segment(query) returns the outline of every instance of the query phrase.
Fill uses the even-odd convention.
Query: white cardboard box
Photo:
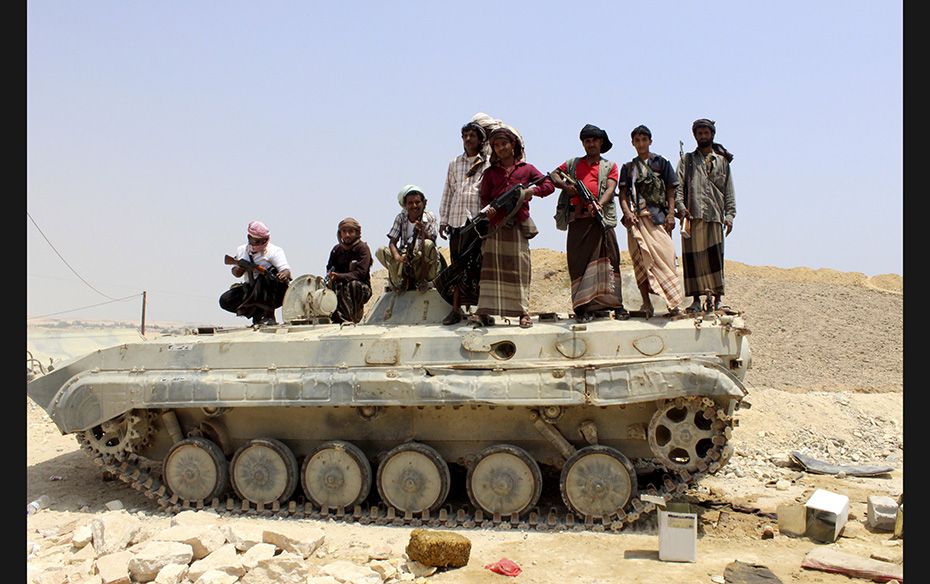
[[[660,561],[696,562],[697,524],[697,513],[691,513],[667,511],[660,508],[658,512],[659,557]]]
[[[848,519],[849,509],[849,500],[847,496],[821,489],[817,489],[804,505],[808,510],[806,535],[815,540],[826,543],[835,542]]]

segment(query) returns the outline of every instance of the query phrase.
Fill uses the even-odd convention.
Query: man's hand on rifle
[[[633,225],[639,225],[640,219],[633,213],[629,213],[624,211],[621,220],[621,224],[628,228],[629,228]]]
[[[280,281],[285,282],[289,282],[291,279],[291,274],[290,270],[284,269],[286,270],[283,270],[277,274],[277,279]]]
[[[244,275],[246,270],[238,266],[233,266],[231,270],[232,274],[236,277],[240,277]]]
[[[667,233],[671,234],[674,229],[675,225],[675,219],[674,214],[667,214],[664,223],[664,228],[667,232]]]
[[[449,234],[451,230],[450,226],[447,224],[440,224],[438,232],[442,239],[447,239]]]

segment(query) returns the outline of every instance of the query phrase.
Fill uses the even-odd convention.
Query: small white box
[[[817,489],[805,504],[807,511],[807,526],[806,535],[812,539],[825,543],[833,543],[838,537],[848,519],[849,509],[849,497],[821,489]]]
[[[659,555],[660,561],[696,562],[697,524],[697,513],[667,511],[660,508],[658,514]]]

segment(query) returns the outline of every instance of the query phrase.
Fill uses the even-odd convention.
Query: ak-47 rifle
[[[585,203],[593,205],[595,215],[602,227],[606,229],[607,226],[603,210],[596,197],[594,197],[590,191],[582,181],[576,177],[571,176],[559,167],[556,172],[561,180],[574,186],[579,195]]]
[[[268,268],[247,260],[234,258],[229,255],[225,255],[224,259],[224,263],[228,265],[235,265],[248,271],[254,270],[262,274],[267,274],[271,276],[276,276],[278,270],[273,266]]]
[[[479,217],[487,217],[489,210],[493,208],[495,212],[503,210],[508,217],[515,213],[522,201],[521,197],[523,190],[540,183],[548,178],[548,174],[544,174],[526,184],[518,184],[511,187],[506,191],[498,196],[479,211]]]

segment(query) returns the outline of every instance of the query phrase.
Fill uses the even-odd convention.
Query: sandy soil
[[[427,580],[438,583],[504,582],[482,566],[506,556],[525,570],[515,582],[713,582],[733,560],[766,565],[784,582],[825,583],[851,582],[846,576],[801,569],[803,556],[818,544],[806,538],[795,539],[776,533],[773,539],[762,539],[763,527],[776,524],[773,513],[780,502],[804,502],[817,487],[850,496],[851,515],[843,536],[831,546],[867,558],[870,554],[903,555],[903,542],[865,528],[867,496],[903,493],[903,295],[900,275],[877,276],[802,268],[790,270],[727,263],[727,302],[744,313],[752,332],[753,363],[748,375],[750,409],[741,409],[732,441],[736,451],[728,466],[690,491],[689,498],[702,507],[696,563],[659,562],[655,515],[618,534],[521,532],[513,530],[461,530],[472,542],[471,562],[464,568],[436,573]],[[27,562],[29,576],[51,577],[70,553],[67,534],[105,511],[104,503],[117,499],[143,520],[149,532],[169,525],[170,517],[154,511],[148,500],[117,481],[104,482],[101,473],[79,449],[73,436],[61,436],[43,410],[26,398],[27,502],[45,494],[53,501],[49,508],[27,518],[26,540],[37,545]],[[400,558],[409,536],[410,528],[356,526],[305,520],[326,530],[326,539],[316,563],[345,559],[365,564],[367,549],[387,545]],[[533,311],[569,311],[564,255],[550,250],[534,250]],[[887,476],[868,478],[826,476],[805,473],[788,464],[788,452],[800,450],[822,460],[842,464],[889,464],[895,469]],[[226,518],[222,521],[260,523],[274,519]],[[384,273],[375,273],[376,291]]]

